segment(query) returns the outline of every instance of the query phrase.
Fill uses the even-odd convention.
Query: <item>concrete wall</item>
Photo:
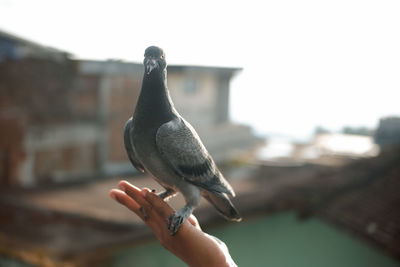
[[[178,111],[196,128],[208,127],[210,125],[215,124],[216,120],[217,93],[218,85],[217,77],[211,72],[196,72],[192,71],[190,72],[169,72],[168,81],[168,85],[171,95],[171,97]]]
[[[98,174],[97,153],[97,146],[99,141],[98,126],[88,124],[84,124],[80,124],[56,126],[38,127],[31,127],[26,131],[26,135],[24,141],[25,161],[20,167],[20,184],[28,186],[41,183],[79,179]]]

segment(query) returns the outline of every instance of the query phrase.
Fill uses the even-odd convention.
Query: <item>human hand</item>
[[[118,189],[112,189],[109,196],[129,209],[139,216],[154,233],[161,245],[181,259],[190,266],[236,266],[232,259],[226,246],[222,241],[202,231],[196,218],[192,215],[182,224],[176,235],[172,236],[167,226],[167,220],[175,211],[165,202],[153,192],[146,188],[140,189],[131,184],[126,181],[121,181],[118,185]]]

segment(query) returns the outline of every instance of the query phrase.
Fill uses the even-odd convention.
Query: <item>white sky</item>
[[[380,116],[400,115],[400,0],[337,0],[325,1],[321,0],[229,1],[222,0],[182,1],[129,1],[115,0],[111,1],[45,0],[0,0],[0,28],[36,42],[68,51],[80,58],[103,59],[110,58],[141,62],[144,50],[148,45],[158,45],[165,49],[169,63],[210,65],[243,67],[244,71],[232,83],[231,112],[233,120],[251,124],[258,133],[278,133],[300,139],[309,137],[317,124],[336,131],[345,125],[375,127]]]

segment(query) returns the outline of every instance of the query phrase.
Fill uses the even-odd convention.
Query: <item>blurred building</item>
[[[78,146],[70,146],[65,143],[74,143],[70,140],[59,141],[54,133],[62,132],[70,139],[69,130],[79,119],[74,111],[74,93],[70,88],[74,88],[77,75],[75,62],[70,61],[67,53],[33,43],[0,31],[0,152],[0,184],[7,185],[31,184],[47,179],[51,169],[63,169],[73,168],[73,161],[79,161],[74,152],[75,147],[82,149]]]
[[[269,139],[265,147],[259,150],[258,159],[265,162],[273,161],[288,164],[310,163],[326,165],[341,165],[348,162],[350,160],[358,158],[373,157],[378,155],[379,149],[378,145],[374,143],[373,137],[364,135],[320,132],[322,133],[316,133],[310,142],[306,143],[297,143],[281,138]]]
[[[335,158],[350,158],[371,157],[375,156],[380,152],[372,137],[368,136],[351,134],[333,133],[323,133],[321,134],[316,134],[309,145],[297,145],[294,153],[294,157],[312,160],[319,159],[331,160]]]
[[[142,64],[117,61],[104,61],[72,60],[68,53],[34,43],[0,31],[0,129],[0,184],[27,186],[51,182],[79,180],[106,175],[114,175],[133,171],[124,150],[122,131],[125,122],[132,114],[140,91],[143,72]],[[249,127],[232,123],[229,119],[229,89],[230,79],[241,69],[192,66],[168,66],[168,82],[173,100],[178,110],[198,131],[204,142],[215,159],[220,162],[251,153],[260,140],[253,136]]]

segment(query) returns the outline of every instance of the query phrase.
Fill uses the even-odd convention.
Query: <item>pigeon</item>
[[[192,213],[199,203],[202,196],[212,204],[227,220],[240,221],[241,217],[229,198],[235,196],[235,192],[219,170],[195,130],[176,110],[169,94],[167,86],[167,65],[164,52],[160,47],[150,46],[145,50],[144,59],[144,72],[141,91],[133,115],[126,123],[124,129],[124,142],[128,157],[135,168],[140,171],[149,173],[166,191],[157,194],[165,201],[179,192],[183,195],[186,203],[184,207],[179,210],[167,219],[167,225],[171,235],[175,234],[181,225]]]

